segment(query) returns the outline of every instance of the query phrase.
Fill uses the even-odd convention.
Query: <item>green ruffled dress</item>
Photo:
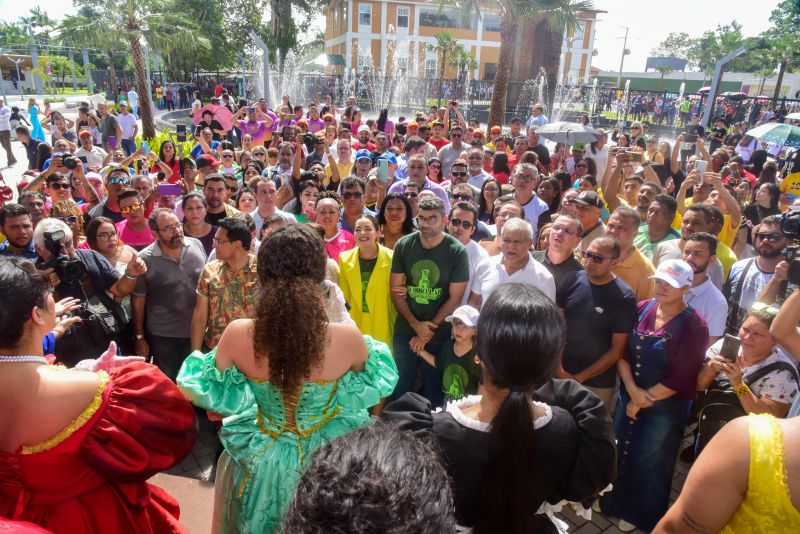
[[[367,409],[392,393],[398,379],[398,372],[388,346],[369,337],[363,336],[370,354],[362,372],[349,371],[335,381],[305,383],[296,399],[285,396],[281,390],[267,381],[249,378],[233,367],[221,372],[216,369],[215,350],[205,355],[196,350],[185,360],[177,378],[178,386],[193,404],[225,416],[219,436],[225,448],[217,467],[215,495],[214,533],[268,533],[280,530],[286,509],[293,496],[300,477],[313,451],[328,442],[355,429],[372,423]],[[296,404],[294,426],[287,419],[286,406]]]

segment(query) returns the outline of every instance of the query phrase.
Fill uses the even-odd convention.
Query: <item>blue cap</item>
[[[361,149],[356,152],[356,158],[355,156],[356,161],[362,159],[367,159],[372,160],[371,153],[368,149]]]
[[[391,152],[388,151],[378,157],[379,160],[384,159],[388,160],[391,164],[397,165],[397,159],[395,155]]]

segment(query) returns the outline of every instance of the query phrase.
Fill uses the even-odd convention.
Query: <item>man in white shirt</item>
[[[715,253],[717,245],[717,239],[714,235],[704,232],[696,232],[686,238],[682,254],[682,259],[691,266],[693,271],[693,280],[690,290],[684,297],[684,301],[698,312],[707,322],[709,334],[708,347],[714,344],[718,339],[724,335],[728,311],[728,303],[723,295],[712,282],[707,273],[707,269],[716,259]]]
[[[502,254],[484,259],[477,267],[471,287],[471,293],[468,301],[469,305],[479,309],[499,285],[506,283],[521,283],[531,285],[538,288],[547,296],[555,302],[556,290],[553,275],[540,263],[532,258],[529,252],[533,244],[533,233],[531,225],[523,219],[511,219],[504,224],[501,233],[501,250]]]
[[[116,117],[117,122],[121,129],[122,133],[121,146],[129,157],[136,150],[135,140],[138,129],[138,125],[135,116],[129,112],[128,104],[124,101],[119,104],[120,113]]]
[[[474,233],[476,228],[478,212],[472,203],[464,202],[456,202],[449,216],[447,231],[467,248],[469,259],[469,279],[467,287],[471,287],[476,268],[481,261],[489,257],[488,252],[471,238]],[[466,304],[469,298],[469,291],[465,291],[461,304]]]
[[[483,170],[483,149],[474,148],[469,150],[467,157],[468,167],[468,172],[467,183],[468,183],[479,190],[481,189],[485,181],[492,178],[490,174]]]
[[[134,90],[136,89],[132,87],[127,93],[128,103],[132,113],[136,117],[138,117],[139,113],[138,93]]]
[[[264,221],[269,215],[276,214],[283,216],[286,220],[295,221],[292,215],[281,210],[276,207],[277,189],[275,181],[267,177],[263,177],[257,182],[256,191],[257,209],[250,213],[256,224],[256,236],[260,235],[262,225]]]
[[[448,176],[450,173],[450,168],[454,161],[460,158],[461,153],[465,150],[466,146],[462,143],[463,133],[463,128],[458,125],[454,125],[450,131],[450,142],[439,150],[438,156],[441,161],[442,169],[442,176]]]
[[[8,159],[8,166],[14,166],[18,161],[15,159],[11,145],[11,131],[10,123],[11,109],[5,105],[3,100],[0,98],[0,143],[5,151]]]
[[[79,132],[78,137],[80,148],[74,152],[76,157],[85,157],[87,167],[96,171],[105,166],[109,162],[110,158],[107,152],[101,148],[93,145],[93,138],[91,132],[87,130],[83,130]]]
[[[545,218],[549,223],[549,206],[535,194],[538,183],[539,174],[537,169],[534,165],[526,163],[520,163],[512,170],[511,181],[514,188],[513,198],[523,207],[525,215],[525,219],[531,224],[534,235],[537,235],[540,221],[544,222]]]

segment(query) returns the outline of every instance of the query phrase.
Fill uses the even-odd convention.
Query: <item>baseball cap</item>
[[[691,285],[693,281],[693,271],[691,266],[683,260],[669,259],[661,262],[655,272],[650,278],[664,281],[674,288],[679,289]]]
[[[418,128],[419,124],[415,121],[411,121],[407,123],[407,128]]]
[[[576,197],[575,202],[578,204],[585,206],[593,206],[599,208],[603,208],[603,202],[596,192],[592,191],[583,191]]]
[[[368,132],[369,134],[370,130],[369,127],[366,125],[362,125],[358,127],[357,132],[358,133],[364,132]]]
[[[128,167],[112,163],[101,169],[100,173],[105,180],[111,173],[115,171],[119,171],[123,172],[127,175],[130,175],[130,170]]]
[[[208,154],[204,154],[199,157],[195,159],[196,167],[199,169],[208,166],[218,166],[222,163],[215,159],[213,155]]]
[[[120,101],[119,104],[120,107],[124,106],[125,107],[129,106],[128,105],[126,101]]]
[[[385,159],[389,161],[389,163],[391,163],[397,165],[397,159],[395,155],[391,152],[384,152],[386,153],[380,155],[377,159]]]
[[[495,133],[502,133],[502,127],[495,125],[490,128],[490,133],[494,134]]]
[[[78,133],[78,137],[87,137],[92,138],[92,134],[90,131],[86,130],[82,130]]]
[[[366,159],[371,160],[371,152],[367,149],[361,149],[356,152],[356,155],[355,160],[357,161],[361,159]]]
[[[574,142],[572,146],[572,150],[586,151],[586,144],[583,142]]]
[[[465,325],[469,327],[476,327],[479,316],[479,311],[473,307],[468,305],[461,305],[453,313],[445,318],[445,321],[452,323],[454,319],[458,319]]]
[[[103,178],[99,173],[93,172],[87,172],[86,174],[85,172],[85,176],[90,182],[93,180],[102,182]]]
[[[333,114],[327,113],[322,117],[324,121],[325,120],[335,120],[335,118]]]

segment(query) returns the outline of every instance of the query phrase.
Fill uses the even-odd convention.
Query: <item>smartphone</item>
[[[160,184],[157,188],[157,193],[161,196],[167,196],[171,195],[175,196],[179,196],[183,193],[180,185],[172,184]]]
[[[386,183],[389,181],[388,172],[388,160],[384,159],[378,159],[378,164],[377,179],[382,183]]]
[[[186,142],[187,136],[187,129],[185,124],[178,124],[176,128],[177,134],[177,141],[180,143]]]
[[[684,142],[690,143],[694,143],[698,140],[698,135],[696,134],[689,133],[685,133],[684,132],[683,137]]]
[[[247,112],[250,113],[255,113],[256,109],[254,106],[249,106],[251,107],[247,107]]]
[[[86,156],[78,156],[78,158],[83,164],[87,164],[88,162],[88,160]]]
[[[631,162],[635,162],[640,163],[644,161],[643,154],[640,152],[629,152],[628,154]]]
[[[112,150],[116,150],[117,146],[117,140],[116,136],[109,136],[108,139],[108,144],[110,149]]]
[[[694,169],[698,176],[701,186],[704,182],[704,176],[707,169],[708,162],[704,160],[698,160],[695,162]]]
[[[145,156],[149,156],[149,143],[144,140],[140,142],[140,146],[139,148],[144,152]]]
[[[720,356],[731,361],[736,361],[741,343],[739,338],[730,334],[725,334],[722,345],[719,352]]]

